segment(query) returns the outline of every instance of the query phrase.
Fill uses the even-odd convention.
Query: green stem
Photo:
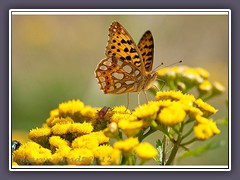
[[[139,142],[142,142],[144,138],[145,138],[156,131],[154,128],[150,127],[149,131],[141,136],[139,138]]]
[[[162,154],[162,162],[161,162],[163,166],[165,164],[166,154],[165,150],[166,152],[166,135],[164,135],[162,143],[163,143]]]
[[[174,144],[174,145],[168,160],[166,164],[167,165],[171,165],[173,162],[176,156],[178,150],[180,146],[182,139],[182,134],[184,126],[184,123],[182,123],[180,128],[177,140]]]
[[[181,144],[181,146],[184,146],[190,144],[195,141],[196,141],[196,138],[194,138],[186,142]]]
[[[188,136],[193,132],[193,128],[191,128],[186,134],[182,136],[182,139],[184,139]]]

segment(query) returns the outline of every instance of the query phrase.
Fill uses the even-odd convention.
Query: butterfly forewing
[[[109,29],[109,38],[105,53],[107,57],[111,57],[114,56],[119,59],[128,63],[134,64],[135,66],[141,70],[143,69],[144,71],[144,67],[142,65],[142,58],[138,49],[137,48],[136,44],[130,35],[124,27],[119,23],[115,21],[111,24],[111,25]]]
[[[145,70],[148,72],[152,71],[153,62],[154,50],[154,44],[153,37],[150,31],[146,31],[140,40],[138,44],[138,49],[139,49],[143,59],[144,67],[145,65]]]

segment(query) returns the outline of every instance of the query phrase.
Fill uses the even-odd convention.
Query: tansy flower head
[[[74,123],[74,121],[69,117],[63,118],[59,117],[61,118],[58,117],[54,118],[53,118],[50,122],[48,118],[47,123],[47,124],[50,128],[51,127],[58,123],[61,124]]]
[[[204,115],[202,116],[208,117],[213,114],[214,114],[219,110],[217,110],[212,106],[205,102],[203,102],[203,100],[199,98],[200,99],[198,99],[194,102],[197,106],[203,113]]]
[[[91,150],[97,147],[98,147],[99,144],[97,139],[94,138],[88,135],[84,135],[84,136],[79,137],[73,140],[72,144],[72,148],[74,149],[79,148],[83,148]]]
[[[147,104],[141,105],[134,110],[133,115],[139,118],[140,119],[144,119],[146,121],[150,120],[155,119],[156,116],[159,109],[159,105],[158,102],[148,102]]]
[[[183,95],[181,91],[159,91],[158,93],[157,91],[156,97],[155,97],[157,101],[161,100],[165,100],[178,101],[182,98]]]
[[[124,119],[120,121],[119,120],[118,127],[121,128],[124,133],[125,134],[129,137],[136,135],[141,129],[144,125],[144,122],[142,121],[132,121],[124,120]]]
[[[87,135],[97,140],[99,144],[102,144],[110,142],[109,141],[109,137],[105,136],[106,135],[102,132],[104,131],[96,131],[98,132],[93,132]]]
[[[212,85],[208,80],[204,80],[198,87],[199,92],[202,93],[210,93],[212,89]]]
[[[137,117],[131,114],[127,114],[115,113],[116,114],[112,114],[114,115],[112,116],[110,121],[112,122],[116,122],[117,123],[121,120],[126,119],[130,121],[134,121],[137,120]]]
[[[173,126],[181,122],[185,119],[186,113],[184,109],[182,104],[177,102],[175,102],[170,106],[162,109],[158,116],[158,120],[163,124],[170,126]]]
[[[143,160],[149,160],[155,157],[155,155],[156,157],[158,153],[157,151],[152,145],[147,142],[146,142],[139,144],[135,149],[135,151],[139,158],[141,158]]]
[[[71,124],[68,130],[69,133],[75,134],[79,135],[88,134],[92,132],[93,128],[93,127],[91,123],[82,122],[84,123],[77,123]]]
[[[194,127],[194,132],[196,139],[203,140],[209,139],[211,137],[216,134],[219,134],[220,132],[221,131],[217,128],[216,123],[211,120],[205,120],[198,117],[198,120],[200,123]]]
[[[78,149],[74,149],[69,152],[67,159],[66,159],[68,164],[71,165],[89,165],[93,163],[94,157],[93,153],[89,149],[81,148],[76,148]]]
[[[71,116],[69,117],[79,116],[81,109],[84,108],[84,103],[79,100],[73,100],[59,104],[59,107],[58,108],[60,116],[64,117]]]
[[[116,113],[130,114],[130,110],[128,109],[124,106],[118,106],[114,107],[112,111]]]
[[[52,156],[51,152],[50,150],[45,148],[34,142],[30,142],[32,141],[25,143],[21,146],[15,151],[14,152],[14,158],[13,160],[19,165],[41,165],[48,164]]]
[[[68,146],[59,146],[59,148],[56,148],[53,155],[52,156],[51,161],[49,161],[53,164],[60,165],[66,165],[68,164],[67,159],[69,154],[72,149]]]
[[[214,82],[213,85],[213,95],[217,95],[223,93],[225,91],[225,87],[219,82]]]
[[[121,162],[121,151],[117,149],[113,149],[111,146],[107,145],[101,145],[93,150],[93,153],[97,164],[100,165],[119,165]]]
[[[123,152],[129,153],[130,152],[139,144],[138,138],[135,138],[131,137],[125,140],[121,140],[114,143],[113,147],[116,149],[118,149],[122,151]]]
[[[63,147],[64,146],[69,146],[70,144],[70,142],[64,139],[59,136],[51,136],[49,139],[49,143],[51,147],[51,149],[55,148],[54,149]]]
[[[38,128],[30,130],[29,135],[28,134],[29,139],[30,139],[40,144],[45,147],[48,147],[48,139],[51,134],[52,133],[50,128],[48,127],[41,127],[43,128]]]

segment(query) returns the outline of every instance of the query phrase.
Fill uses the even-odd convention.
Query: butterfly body
[[[102,59],[98,65],[95,71],[96,77],[101,88],[105,94],[120,94],[132,92],[138,92],[145,91],[150,88],[157,77],[157,73],[152,70],[153,62],[154,46],[153,39],[152,35],[150,31],[146,31],[142,37],[137,46],[131,36],[121,24],[115,21],[111,25],[109,29],[109,37],[107,45],[105,52],[106,58]]]

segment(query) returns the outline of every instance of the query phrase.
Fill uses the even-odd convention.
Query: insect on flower
[[[125,28],[118,22],[114,21],[111,25],[109,29],[109,37],[107,45],[105,52],[106,58],[102,59],[98,65],[95,71],[96,77],[101,88],[105,94],[120,94],[132,92],[138,92],[138,105],[139,103],[139,95],[141,91],[143,91],[147,100],[148,100],[146,90],[152,87],[153,83],[157,77],[157,72],[152,71],[154,51],[154,44],[153,37],[150,31],[145,31],[137,46],[132,38]]]
[[[98,116],[97,120],[99,121],[104,118],[104,117],[108,111],[108,110],[112,108],[105,106],[98,112]]]
[[[11,147],[12,145],[12,151],[14,151],[18,149],[22,144],[18,141],[17,140],[13,140],[12,143]]]

